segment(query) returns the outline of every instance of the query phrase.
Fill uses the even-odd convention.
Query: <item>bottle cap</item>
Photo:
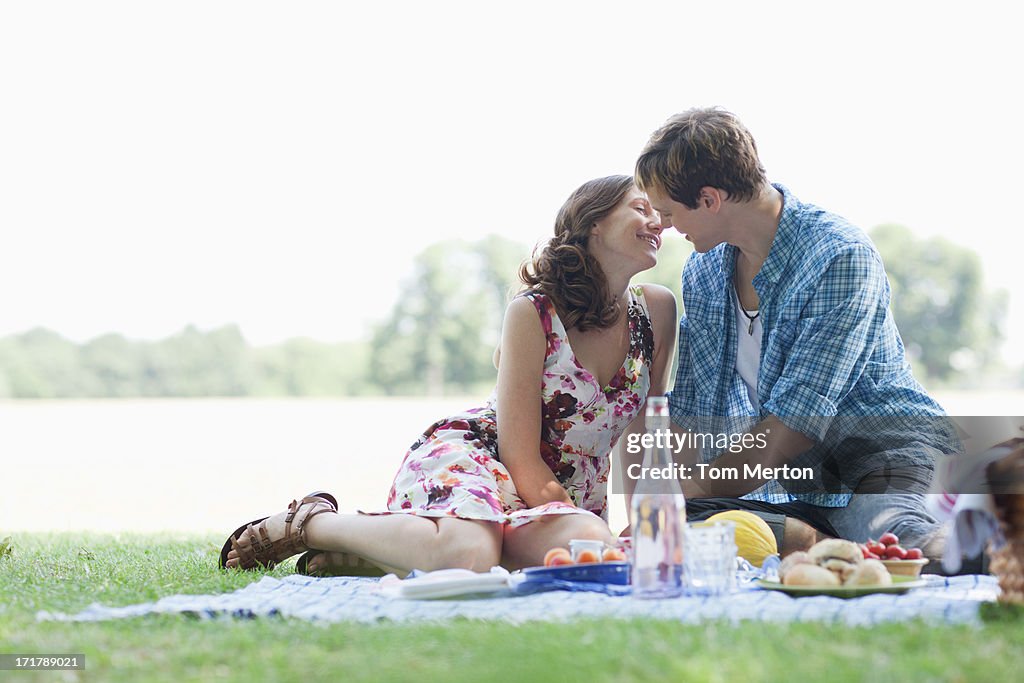
[[[667,396],[648,396],[646,406],[647,404],[646,413],[649,416],[665,416],[669,415],[668,401]]]

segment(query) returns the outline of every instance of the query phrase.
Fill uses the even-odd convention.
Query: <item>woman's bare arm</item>
[[[540,452],[542,375],[547,343],[537,312],[532,302],[523,296],[510,303],[506,311],[503,327],[497,387],[498,448],[501,461],[509,471],[518,493],[530,508],[552,501],[573,502],[542,458]]]
[[[675,298],[669,290],[660,285],[643,285],[651,320],[654,337],[654,356],[651,367],[649,396],[663,396],[668,390],[673,357],[676,351],[676,342],[678,323]],[[646,401],[637,415],[617,442],[615,450],[616,457],[615,462],[620,468],[619,476],[628,512],[636,482],[625,475],[630,464],[641,464],[644,452],[628,453],[627,448],[630,441],[630,435],[642,434],[645,430],[644,417],[646,410]]]

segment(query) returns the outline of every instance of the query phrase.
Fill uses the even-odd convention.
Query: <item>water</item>
[[[0,537],[12,531],[54,530],[228,532],[242,523],[283,509],[291,499],[318,488],[336,494],[343,511],[384,509],[392,478],[410,444],[436,419],[476,404],[476,399],[425,399],[257,400],[253,399],[173,400],[37,401],[0,402]]]
[[[683,546],[682,541],[685,522],[685,510],[682,497],[662,494],[638,495],[634,496],[634,517],[639,525],[633,531],[632,541],[633,559],[631,582],[634,596],[644,598],[674,597],[682,593]]]
[[[481,403],[484,397],[432,399],[196,399],[72,401],[0,401],[0,538],[11,532],[52,530],[229,532],[243,522],[282,509],[291,498],[318,488],[337,494],[343,511],[382,509],[395,472],[407,448],[426,427],[440,417]],[[977,415],[1024,414],[1024,391],[937,396],[953,414]],[[612,495],[610,503],[611,528],[616,534],[627,524],[622,495]]]

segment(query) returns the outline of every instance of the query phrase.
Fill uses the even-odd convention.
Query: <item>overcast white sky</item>
[[[257,345],[301,334],[327,340],[359,337],[389,310],[415,253],[436,240],[496,233],[530,244],[547,235],[561,200],[584,179],[630,171],[649,133],[673,113],[695,105],[722,105],[736,112],[754,133],[771,179],[787,184],[800,198],[845,215],[867,229],[884,222],[901,222],[921,235],[942,236],[980,252],[989,286],[1011,290],[1009,359],[1021,360],[1024,347],[1024,289],[1019,285],[1024,227],[1015,206],[1020,193],[1024,111],[1019,95],[1023,50],[1007,2],[748,2],[372,2],[35,2],[0,4],[0,336],[44,325],[80,341],[111,330],[140,338],[161,338],[191,323],[207,328],[233,322]]]

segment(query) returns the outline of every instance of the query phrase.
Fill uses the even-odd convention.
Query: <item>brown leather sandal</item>
[[[351,576],[380,577],[385,576],[388,572],[357,555],[349,553],[340,553],[335,552],[331,554],[343,556],[340,564],[336,563],[321,571],[311,573],[308,569],[308,563],[314,557],[324,552],[319,550],[309,550],[300,557],[296,564],[296,573],[303,575],[320,577],[331,576]]]
[[[300,501],[292,500],[287,510],[270,517],[256,519],[236,529],[223,545],[220,557],[220,568],[226,568],[227,556],[232,549],[237,550],[239,562],[237,568],[248,570],[259,568],[273,568],[278,562],[308,549],[305,539],[305,525],[312,517],[325,512],[337,512],[337,502],[334,496],[328,493],[318,491],[309,494]],[[284,527],[283,536],[271,539],[267,521],[283,517]]]

